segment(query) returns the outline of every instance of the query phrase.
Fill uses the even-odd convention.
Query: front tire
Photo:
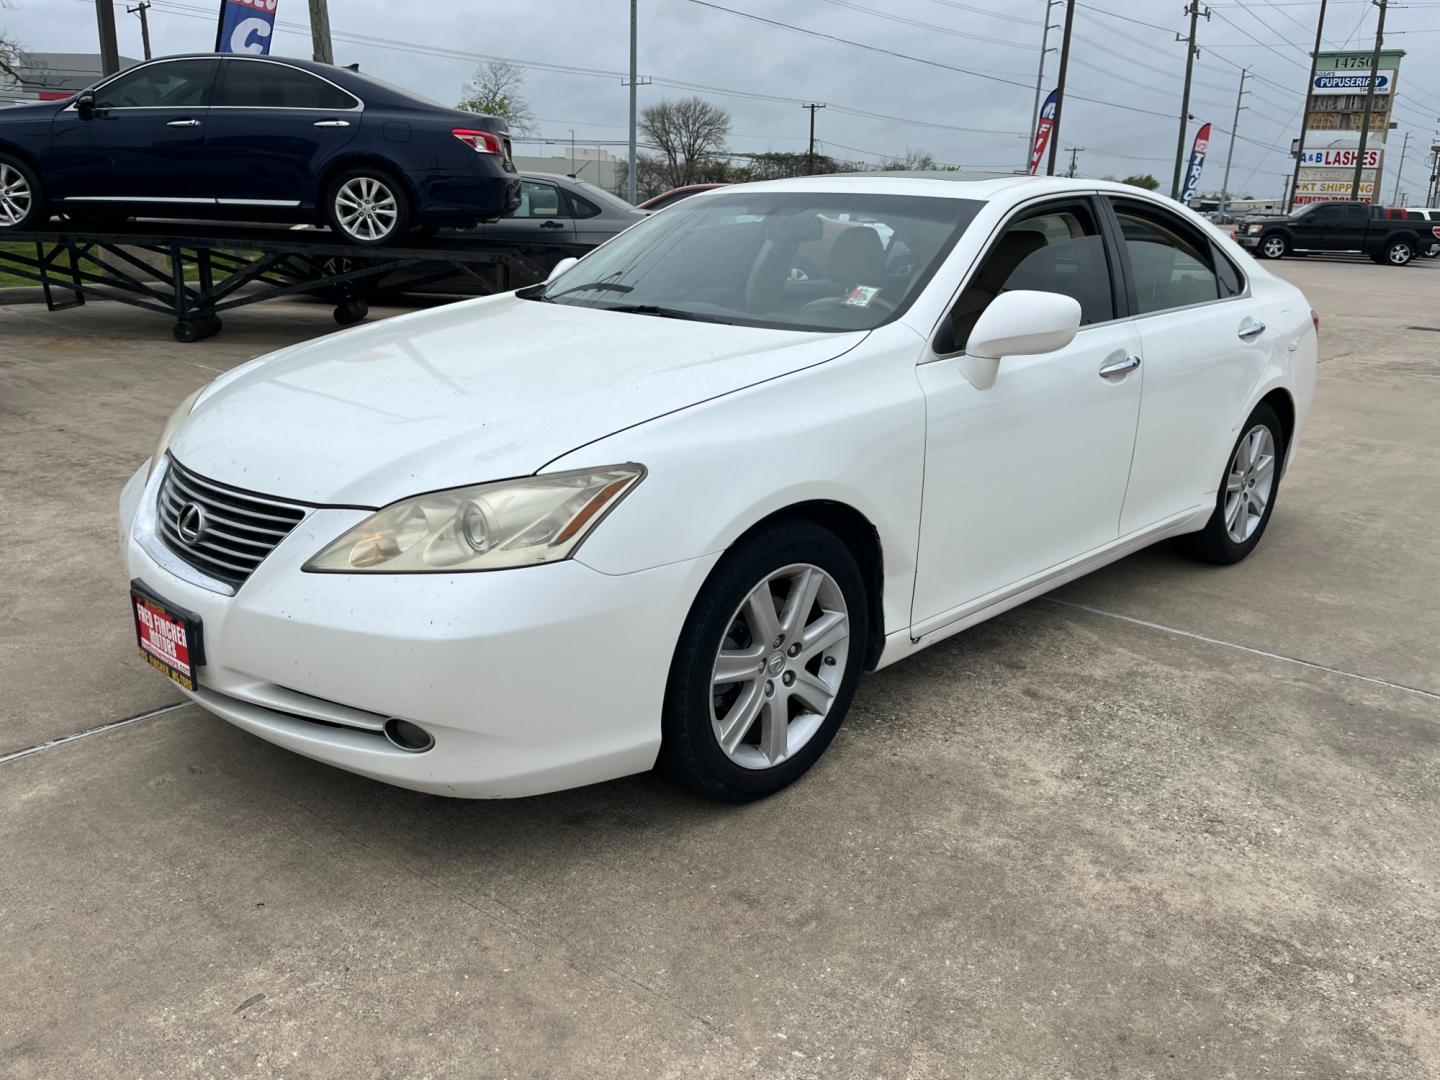
[[[1262,237],[1256,251],[1263,259],[1281,259],[1290,252],[1290,245],[1288,239],[1282,234],[1275,233]]]
[[[42,227],[47,218],[46,201],[39,179],[29,165],[12,155],[0,154],[0,234]]]
[[[1230,456],[1217,493],[1216,506],[1205,527],[1199,532],[1178,538],[1177,544],[1186,554],[1203,561],[1224,565],[1238,563],[1250,554],[1260,542],[1274,509],[1285,452],[1284,433],[1278,416],[1269,405],[1261,404],[1252,413],[1244,425]]]
[[[707,797],[734,802],[755,800],[782,790],[809,769],[829,745],[850,706],[865,658],[869,617],[866,589],[854,556],[837,536],[812,522],[780,521],[744,539],[722,558],[700,592],[682,630],[671,664],[663,714],[660,767],[680,783]]]
[[[325,202],[326,216],[332,230],[353,244],[369,247],[384,245],[406,234],[410,226],[411,212],[408,199],[400,183],[383,169],[367,166],[359,166],[340,173],[331,184]]]

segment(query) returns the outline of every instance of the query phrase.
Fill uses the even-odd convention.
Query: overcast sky
[[[822,147],[836,157],[876,161],[920,148],[943,162],[978,168],[1014,168],[1025,160],[1045,0],[704,0],[640,0],[640,72],[655,81],[640,89],[640,105],[695,91],[732,112],[732,151],[803,150],[808,119],[802,101],[827,102],[816,123]],[[623,0],[330,0],[336,59],[450,104],[482,55],[527,63],[526,94],[544,136],[585,144],[625,138],[627,93],[615,75],[628,66],[628,4]],[[1173,36],[1185,23],[1183,0],[1091,0],[1077,5],[1068,102],[1063,114],[1062,147],[1082,146],[1078,168],[1090,176],[1152,172],[1168,185],[1174,160],[1185,48]],[[1280,193],[1299,116],[1319,0],[1241,0],[1212,3],[1213,17],[1201,23],[1192,114],[1217,126],[1201,188],[1219,189],[1240,66],[1254,69],[1235,149],[1232,190],[1264,195]],[[1440,0],[1412,0],[1388,14],[1386,47],[1407,48],[1384,191],[1391,191],[1403,131],[1413,132],[1402,188],[1418,193],[1424,185],[1426,152],[1440,121],[1440,66],[1427,59],[1440,47]],[[39,51],[94,51],[94,0],[13,0],[0,22],[24,47]],[[213,45],[215,0],[154,0],[150,21],[155,54],[209,50]],[[1374,43],[1375,10],[1368,0],[1330,0],[1326,45],[1367,48]],[[306,0],[279,0],[279,28],[273,54],[310,55]],[[139,21],[117,0],[121,52],[140,56]],[[872,47],[867,49],[775,26],[775,21]],[[1059,54],[1047,57],[1046,90],[1053,85]]]

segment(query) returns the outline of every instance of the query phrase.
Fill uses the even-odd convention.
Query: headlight
[[[167,452],[169,444],[179,427],[190,414],[204,388],[202,387],[185,398],[170,415],[163,428],[155,451],[151,458],[147,479],[154,471]]]
[[[596,525],[643,477],[646,470],[636,463],[596,469],[559,473],[447,490],[405,499],[382,509],[360,522],[312,558],[302,569],[314,572],[375,572],[388,573],[481,571],[538,564],[567,559]]]

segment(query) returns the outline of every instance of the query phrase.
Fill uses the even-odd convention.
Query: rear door
[[[358,134],[364,106],[356,97],[320,76],[280,62],[256,58],[229,58],[224,61],[214,94],[206,144],[209,190],[221,205],[292,207],[317,205],[316,183],[327,162]]]
[[[569,206],[558,186],[554,183],[538,179],[524,178],[521,182],[522,195],[520,204],[512,215],[484,225],[477,232],[484,239],[508,243],[541,244],[559,243],[570,244],[575,242],[576,230]]]
[[[1130,301],[1143,352],[1143,390],[1133,459],[1119,530],[1121,536],[1138,531],[1205,504],[1214,498],[1222,468],[1250,393],[1263,372],[1277,332],[1266,326],[1267,312],[1238,269],[1199,227],[1164,207],[1147,201],[1109,197],[1121,239]]]
[[[1331,209],[1338,212],[1335,224],[1327,230],[1327,246],[1328,250],[1351,251],[1364,250],[1372,218],[1372,211],[1369,206],[1351,203],[1337,205]]]
[[[94,92],[96,107],[92,118],[82,119],[73,104],[57,113],[52,123],[52,150],[46,178],[53,198],[88,203],[179,203],[208,202],[205,179],[205,133],[210,113],[209,104],[218,61],[204,58],[159,61],[139,66],[101,85]]]

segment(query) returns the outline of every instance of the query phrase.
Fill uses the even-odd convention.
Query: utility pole
[[[1298,187],[1299,177],[1305,151],[1305,138],[1311,116],[1311,104],[1318,63],[1318,56],[1323,44],[1322,38],[1326,11],[1327,0],[1320,0],[1320,7],[1316,27],[1315,45],[1311,55],[1312,59],[1303,107],[1300,135],[1293,173],[1284,209],[1287,214],[1293,209],[1293,200]]]
[[[1244,90],[1245,81],[1248,74],[1248,68],[1244,68],[1241,74],[1230,138],[1218,210],[1219,215],[1223,218],[1225,212],[1228,194],[1228,183],[1230,175],[1239,117],[1239,113],[1243,107],[1241,103],[1243,96],[1248,92]]]
[[[1051,9],[1062,0],[1046,0],[1046,11],[1043,20],[1045,24],[1042,34],[1042,44],[1035,88],[1034,101],[1032,107],[1032,125],[1029,142],[1026,149],[1024,164],[1028,173],[1030,159],[1038,131],[1039,113],[1046,56],[1050,50],[1048,46],[1048,30],[1060,28],[1049,22]]]
[[[309,0],[310,18],[311,25],[313,57],[317,63],[334,64],[328,9],[328,0]]]
[[[143,56],[145,60],[149,61],[152,57],[147,15],[148,9],[152,6],[150,0],[141,0],[136,6],[132,7],[127,6],[126,12],[130,14],[138,14],[141,26]]]
[[[1404,135],[1401,152],[1397,169],[1394,189],[1391,202],[1393,204],[1398,204],[1398,198],[1400,185],[1403,173],[1404,164],[1408,149],[1408,144],[1411,132],[1407,130]]]
[[[637,189],[637,92],[638,76],[637,69],[638,53],[637,48],[638,26],[638,0],[630,0],[630,16],[629,91],[627,191],[628,201],[633,205],[638,202]]]
[[[1171,198],[1178,200],[1180,195],[1182,171],[1187,158],[1185,145],[1186,139],[1194,60],[1198,54],[1196,43],[1198,17],[1202,14],[1200,0],[1190,0],[1185,10],[1190,18],[1187,48],[1187,56],[1175,162],[1172,183]],[[1204,9],[1203,14],[1208,21],[1211,16],[1209,9]],[[1176,41],[1187,40],[1177,35]]]
[[[1078,146],[1065,147],[1066,152],[1070,153],[1071,157],[1070,164],[1066,176],[1073,179],[1076,175],[1077,169],[1077,157],[1078,153],[1083,152],[1086,148]]]
[[[1054,176],[1056,169],[1057,155],[1060,143],[1060,127],[1065,97],[1069,55],[1074,17],[1076,0],[1066,0],[1066,15],[1063,31],[1059,71],[1058,71],[1055,113],[1051,130],[1047,166],[1047,175]]]
[[[802,105],[802,108],[808,110],[810,114],[809,123],[809,139],[807,155],[807,175],[814,175],[815,139],[815,112],[826,107],[825,103],[810,103]]]
[[[1379,14],[1366,97],[1362,118],[1359,144],[1350,197],[1352,201],[1359,199],[1369,131],[1369,125],[1372,114],[1376,81],[1378,77],[1378,68],[1383,45],[1383,33],[1388,0],[1373,0],[1379,6]],[[1372,191],[1371,203],[1376,204],[1380,193],[1378,189],[1379,175],[1377,170],[1375,187]]]
[[[1440,133],[1437,133],[1437,140],[1432,145],[1430,166],[1431,170],[1430,181],[1427,193],[1426,205],[1433,208],[1440,200]]]
[[[119,69],[119,57],[114,12],[111,0],[96,0],[97,25],[98,29],[101,58],[102,75],[115,74]]]

